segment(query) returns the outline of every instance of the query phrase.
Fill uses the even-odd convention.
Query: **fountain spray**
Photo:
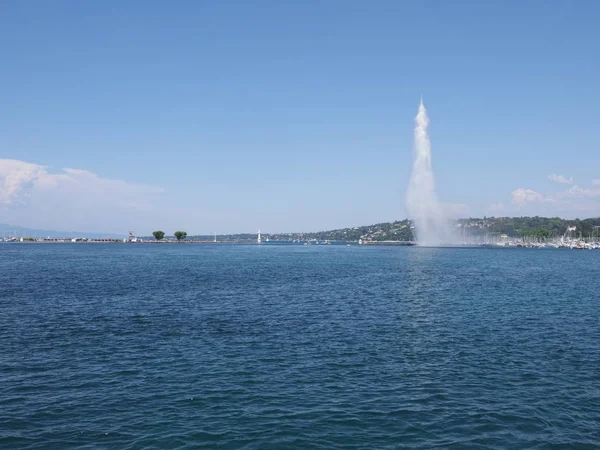
[[[435,182],[432,165],[431,145],[428,134],[429,119],[422,98],[415,119],[413,155],[414,159],[412,171],[406,198],[407,211],[416,229],[416,238],[418,245],[427,246],[435,246],[454,243],[451,226],[438,199],[435,186]]]

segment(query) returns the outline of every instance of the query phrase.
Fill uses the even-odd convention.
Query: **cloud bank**
[[[489,205],[488,213],[508,215],[537,215],[571,217],[600,217],[600,179],[593,179],[588,187],[576,184],[564,190],[546,193],[539,192],[528,188],[518,188],[511,192],[511,201],[509,205],[500,202]],[[548,177],[557,183],[569,184],[573,181],[572,177],[568,179],[561,175],[552,175]]]
[[[156,203],[163,192],[162,188],[102,177],[87,170],[68,168],[53,172],[48,167],[24,161],[8,159],[0,159],[0,217],[2,222],[34,227],[50,227],[65,230],[108,231],[124,233],[128,227],[142,225],[141,220],[156,209]]]

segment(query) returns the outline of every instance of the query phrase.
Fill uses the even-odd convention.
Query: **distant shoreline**
[[[150,241],[152,240],[134,242],[119,240],[79,240],[75,241],[58,239],[52,240],[44,239],[46,240],[0,241],[0,244],[54,244],[58,245],[63,244],[117,244],[138,245],[142,244],[161,245],[182,245],[187,244],[206,245],[281,246],[312,246],[325,247],[329,246],[376,247],[414,247],[419,245],[413,242],[389,241],[370,241],[361,243],[354,241],[318,242],[302,241],[298,242],[282,241],[259,242],[253,241],[205,241],[201,240],[163,241]],[[422,246],[422,248],[447,248],[466,249],[471,248],[504,249],[516,249],[520,248],[535,249],[561,249],[584,250],[600,250],[600,245],[585,243],[560,245],[552,244],[524,244],[508,244],[504,245],[496,244],[466,244],[430,246]]]

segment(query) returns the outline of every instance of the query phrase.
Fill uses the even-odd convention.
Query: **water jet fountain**
[[[453,237],[452,227],[437,196],[434,177],[432,168],[431,145],[427,130],[430,122],[422,98],[415,121],[413,154],[414,158],[412,171],[406,197],[406,204],[409,217],[414,224],[417,244],[423,246],[453,245],[456,241]]]

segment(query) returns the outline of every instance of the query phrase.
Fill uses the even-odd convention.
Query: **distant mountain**
[[[85,237],[90,238],[107,238],[105,237],[122,238],[126,236],[122,234],[103,233],[95,232],[58,231],[54,230],[34,229],[0,223],[0,238],[5,237],[11,237],[15,236],[20,237],[32,237],[71,238],[81,238]]]

